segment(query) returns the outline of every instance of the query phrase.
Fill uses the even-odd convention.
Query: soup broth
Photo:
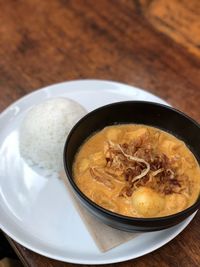
[[[126,124],[122,125],[109,126],[96,133],[87,140],[80,148],[75,158],[73,166],[73,174],[76,184],[85,195],[100,206],[116,213],[133,217],[158,217],[170,215],[183,210],[190,206],[197,200],[200,190],[200,168],[193,154],[187,147],[185,143],[168,133],[156,128],[143,125]]]

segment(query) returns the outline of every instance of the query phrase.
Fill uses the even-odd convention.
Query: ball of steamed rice
[[[21,125],[20,130],[19,138],[20,150],[21,155],[26,159],[31,160],[35,164],[43,168],[53,171],[57,172],[63,169],[63,150],[65,141],[68,134],[71,129],[78,120],[86,114],[86,110],[82,106],[76,102],[70,99],[66,98],[53,98],[46,101],[33,107],[26,115]]]

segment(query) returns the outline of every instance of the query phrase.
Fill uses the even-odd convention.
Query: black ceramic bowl
[[[66,173],[70,183],[76,195],[80,201],[93,215],[106,224],[112,227],[127,231],[151,231],[160,230],[178,224],[198,209],[200,204],[200,196],[198,199],[192,206],[176,214],[168,216],[156,218],[137,218],[120,215],[107,210],[99,206],[93,202],[82,193],[76,185],[73,179],[72,167],[76,153],[83,142],[92,134],[100,130],[109,125],[129,123],[142,124],[156,127],[171,133],[180,139],[184,141],[196,157],[200,164],[200,126],[190,118],[179,111],[169,107],[162,105],[149,102],[137,101],[127,101],[106,105],[91,112],[81,119],[72,129],[67,139],[64,150],[64,164]]]

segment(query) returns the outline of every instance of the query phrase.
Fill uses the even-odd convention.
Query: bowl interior
[[[95,110],[84,117],[73,127],[68,137],[65,148],[65,155],[67,159],[69,169],[72,169],[72,165],[74,160],[75,155],[83,142],[91,135],[109,125],[124,124],[128,123],[143,124],[159,128],[172,134],[186,143],[189,148],[194,154],[199,163],[200,161],[200,126],[190,118],[179,111],[163,105],[149,102],[137,101],[127,101],[108,105]]]
[[[135,124],[142,124],[156,127],[172,134],[186,143],[186,144],[193,153],[200,164],[200,126],[190,118],[179,111],[164,105],[141,101],[127,101],[112,104],[102,107],[91,112],[80,120],[72,129],[66,141],[64,152],[64,162],[69,178],[73,177],[72,167],[76,153],[84,141],[91,135],[107,126],[111,125],[132,123]],[[196,203],[200,201],[199,197]]]

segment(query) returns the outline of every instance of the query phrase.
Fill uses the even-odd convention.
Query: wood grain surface
[[[34,0],[0,0],[0,107],[1,111],[14,101],[26,94],[44,86],[58,82],[75,79],[90,78],[114,80],[126,83],[143,88],[163,98],[176,107],[200,122],[200,0],[174,0],[170,1],[164,0],[53,0],[46,1]],[[200,266],[200,226],[200,213],[181,234],[168,244],[156,251],[141,258],[116,265],[125,267],[129,266],[142,267],[146,266],[175,267]],[[26,249],[9,238],[10,242],[17,252],[25,266],[36,267],[50,266],[57,267],[72,266],[72,264],[63,263],[43,257]]]

